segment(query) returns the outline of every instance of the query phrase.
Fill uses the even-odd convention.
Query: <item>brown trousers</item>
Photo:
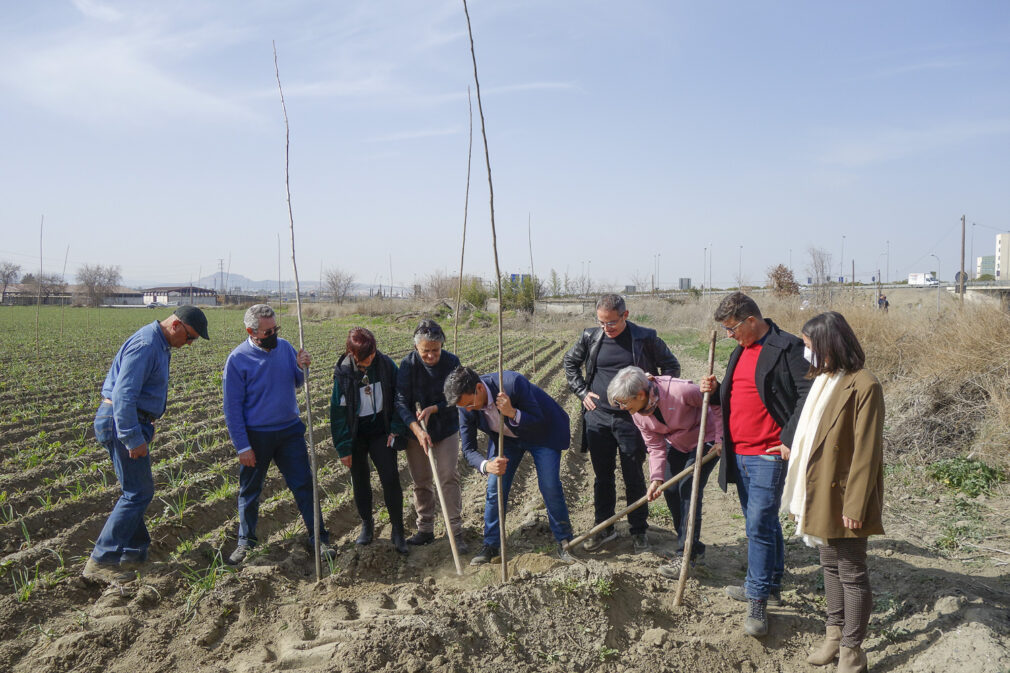
[[[406,453],[408,469],[414,484],[414,504],[417,515],[417,530],[423,532],[433,532],[438,496],[429,459],[416,439],[408,435]],[[432,451],[436,462],[438,473],[437,477],[441,485],[445,502],[445,513],[454,535],[458,535],[462,528],[462,499],[457,464],[459,454],[458,433],[455,433],[434,444]]]
[[[823,570],[827,616],[826,626],[839,626],[842,630],[841,646],[850,648],[859,647],[865,637],[873,606],[871,589],[866,565],[867,547],[867,538],[836,538],[827,540],[827,544],[819,547],[821,565]]]

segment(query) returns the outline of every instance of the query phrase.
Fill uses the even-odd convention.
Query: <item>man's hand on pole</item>
[[[657,499],[662,493],[662,491],[658,490],[659,488],[664,482],[660,480],[651,481],[648,487],[646,495],[649,501],[651,502]]]
[[[304,349],[299,351],[296,357],[296,362],[300,368],[305,369],[309,367],[311,363],[311,356]]]
[[[488,474],[494,474],[500,477],[504,475],[507,467],[508,458],[503,457],[497,457],[487,461],[485,469]]]

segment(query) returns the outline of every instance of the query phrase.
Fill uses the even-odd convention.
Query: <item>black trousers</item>
[[[645,445],[640,433],[627,413],[617,413],[599,409],[585,413],[585,422],[590,456],[595,475],[594,494],[595,523],[600,523],[614,515],[616,510],[616,468],[619,457],[624,482],[626,500],[629,505],[646,494],[646,485],[643,469],[645,457]],[[648,527],[648,511],[646,507],[641,507],[628,515],[630,531],[632,535],[644,533]]]
[[[370,477],[369,458],[378,474],[391,525],[403,529],[403,496],[397,464],[397,456],[394,448],[386,446],[387,434],[354,438],[352,446],[352,464],[350,470],[355,504],[362,521],[370,521],[373,517],[373,498]]]
[[[682,552],[685,546],[690,510],[690,504],[693,481],[691,474],[673,486],[667,489],[663,493],[672,517],[678,538],[677,551]],[[714,458],[702,466],[700,479],[692,547],[692,558],[704,553],[706,547],[700,540],[702,520],[702,495],[710,474],[718,463]],[[696,450],[684,453],[668,445],[667,462],[670,469],[670,478],[695,464]],[[705,453],[711,447],[713,443],[705,443]]]

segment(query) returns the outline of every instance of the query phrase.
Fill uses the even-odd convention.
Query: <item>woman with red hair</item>
[[[350,470],[355,504],[362,521],[362,529],[355,543],[367,546],[374,538],[374,523],[369,458],[378,473],[391,526],[391,542],[401,554],[408,554],[403,525],[403,497],[397,464],[397,450],[403,449],[406,428],[394,408],[397,367],[388,356],[378,351],[374,335],[367,328],[355,327],[349,331],[345,346],[345,352],[336,363],[330,409],[330,415],[333,443],[341,462]]]

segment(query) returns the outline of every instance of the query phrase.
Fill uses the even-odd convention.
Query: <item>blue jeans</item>
[[[769,454],[755,456],[735,455],[739,472],[737,488],[745,520],[748,543],[748,567],[744,587],[746,596],[751,599],[767,599],[770,593],[780,589],[784,569],[785,547],[779,517],[780,503],[788,464],[778,456]]]
[[[562,542],[573,538],[569,515],[560,478],[560,465],[561,451],[547,447],[533,446],[514,441],[506,440],[504,454],[508,461],[505,473],[501,478],[504,497],[507,511],[508,497],[515,473],[524,454],[529,453],[533,459],[537,475],[539,489],[545,502],[550,528],[556,540]],[[497,491],[498,475],[488,474],[484,520],[484,544],[494,547],[499,545],[499,528]]]
[[[672,517],[677,535],[677,551],[682,552],[685,547],[690,510],[690,504],[693,481],[693,475],[689,475],[677,484],[667,489],[663,493]],[[704,553],[706,548],[700,540],[702,521],[703,492],[710,474],[718,463],[714,459],[702,465],[700,479],[692,547],[692,559]],[[671,477],[694,465],[696,458],[696,450],[684,453],[668,445],[667,461]],[[711,447],[712,443],[705,443],[705,453]]]
[[[305,426],[300,420],[293,425],[278,431],[263,431],[247,430],[251,448],[255,455],[256,463],[254,467],[240,466],[238,503],[239,517],[238,544],[253,546],[257,543],[256,530],[258,519],[259,499],[267,472],[272,461],[276,464],[293,496],[309,535],[310,544],[314,544],[314,531],[311,469],[304,438]],[[329,536],[324,526],[320,514],[320,538],[322,542],[329,542]]]
[[[154,486],[149,455],[134,459],[130,458],[127,447],[118,439],[112,405],[102,403],[95,416],[94,425],[97,440],[109,453],[122,491],[98,538],[91,556],[97,562],[109,564],[146,561],[151,539],[144,521],[144,515],[154,493]],[[150,422],[140,421],[140,428],[146,442],[150,442],[154,434],[154,427]]]

